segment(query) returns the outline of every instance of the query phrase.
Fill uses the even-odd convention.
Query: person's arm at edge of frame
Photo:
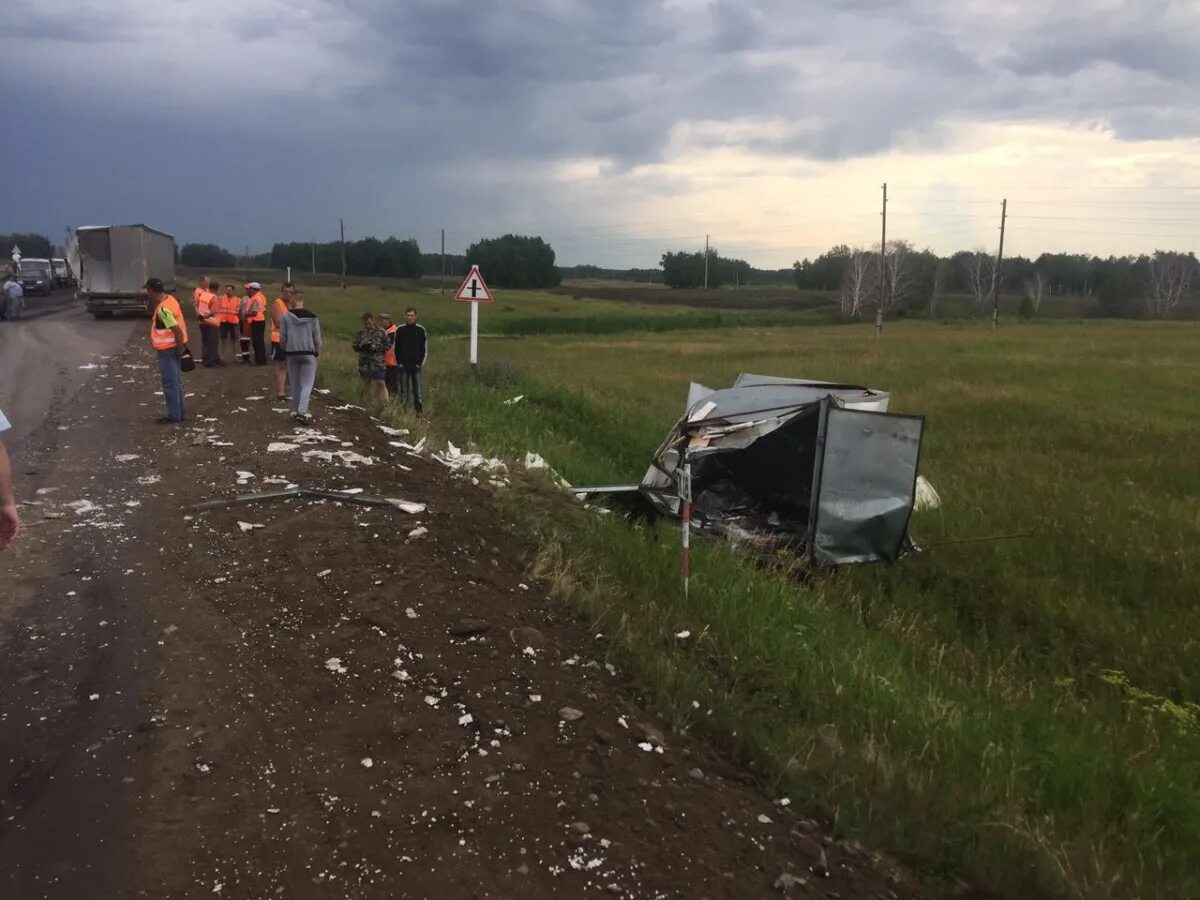
[[[20,521],[16,506],[12,483],[11,464],[3,440],[0,440],[0,550],[5,549],[16,540],[20,532]]]
[[[421,338],[422,358],[419,367],[423,368],[427,360],[428,352],[428,335],[427,331],[423,325],[420,325],[421,331]]]

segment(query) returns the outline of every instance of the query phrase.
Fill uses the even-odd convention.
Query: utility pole
[[[706,238],[704,260],[704,288],[707,292],[709,284],[708,272],[709,264],[709,235],[706,233]]]
[[[344,225],[344,220],[339,217],[339,221],[341,244],[341,288],[345,290],[346,284],[346,259],[345,248]]]
[[[316,275],[315,250],[315,241],[310,241],[311,257],[311,262],[312,274]]]
[[[881,335],[883,324],[883,313],[886,294],[887,278],[886,251],[886,218],[887,196],[887,185],[885,182],[882,186],[882,210],[881,214],[882,220],[880,263],[880,293],[875,324],[875,334],[877,338]]]
[[[244,258],[245,264],[245,282],[249,283],[250,279],[249,266],[250,268],[250,256],[248,244],[245,244],[245,254]]]
[[[445,259],[445,231],[443,227],[441,230],[441,259],[440,294],[444,294],[445,288],[445,276],[446,272]]]
[[[1007,201],[1005,197],[1002,201],[1002,215],[1001,220],[999,246],[996,261],[993,272],[993,304],[992,331],[998,330],[998,308],[1000,291],[1001,277],[1006,218],[1006,207]]]

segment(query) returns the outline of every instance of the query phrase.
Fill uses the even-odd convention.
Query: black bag
[[[189,349],[185,347],[185,351],[179,358],[181,370],[183,372],[191,372],[196,368],[194,359]]]

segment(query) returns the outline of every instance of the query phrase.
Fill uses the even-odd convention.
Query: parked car
[[[76,285],[76,277],[66,258],[51,258],[50,262],[55,286],[72,287]]]
[[[54,288],[54,282],[51,265],[49,259],[22,258],[19,263],[18,270],[20,282],[27,296],[35,294],[49,296]]]

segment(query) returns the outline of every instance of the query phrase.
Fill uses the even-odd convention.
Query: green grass
[[[802,582],[713,545],[698,547],[690,601],[680,595],[677,530],[583,512],[554,492],[513,492],[506,510],[538,550],[538,571],[563,599],[594,619],[648,698],[680,727],[704,730],[754,765],[770,789],[789,794],[798,807],[829,818],[843,833],[904,858],[932,876],[969,877],[1019,896],[1054,891],[1081,898],[1200,898],[1200,503],[1200,360],[1197,325],[1099,322],[985,326],[892,323],[877,342],[868,326],[805,328],[753,325],[658,333],[639,328],[611,334],[529,333],[524,340],[484,339],[478,378],[467,368],[465,342],[435,336],[426,384],[435,431],[515,458],[535,449],[573,483],[635,481],[682,406],[690,379],[724,387],[740,370],[845,380],[893,391],[892,410],[928,416],[922,469],[942,494],[943,508],[915,515],[913,533],[933,549],[895,565],[848,568]],[[493,318],[568,319],[563,298],[515,294]],[[314,291],[334,333],[352,329],[353,301]],[[339,391],[353,391],[352,356],[341,347],[327,354],[326,371]],[[629,304],[585,301],[596,316],[628,316]],[[945,545],[957,539],[1025,532],[1033,539]],[[668,317],[708,316],[711,310],[669,310]],[[696,638],[684,643],[672,636],[686,627]]]

